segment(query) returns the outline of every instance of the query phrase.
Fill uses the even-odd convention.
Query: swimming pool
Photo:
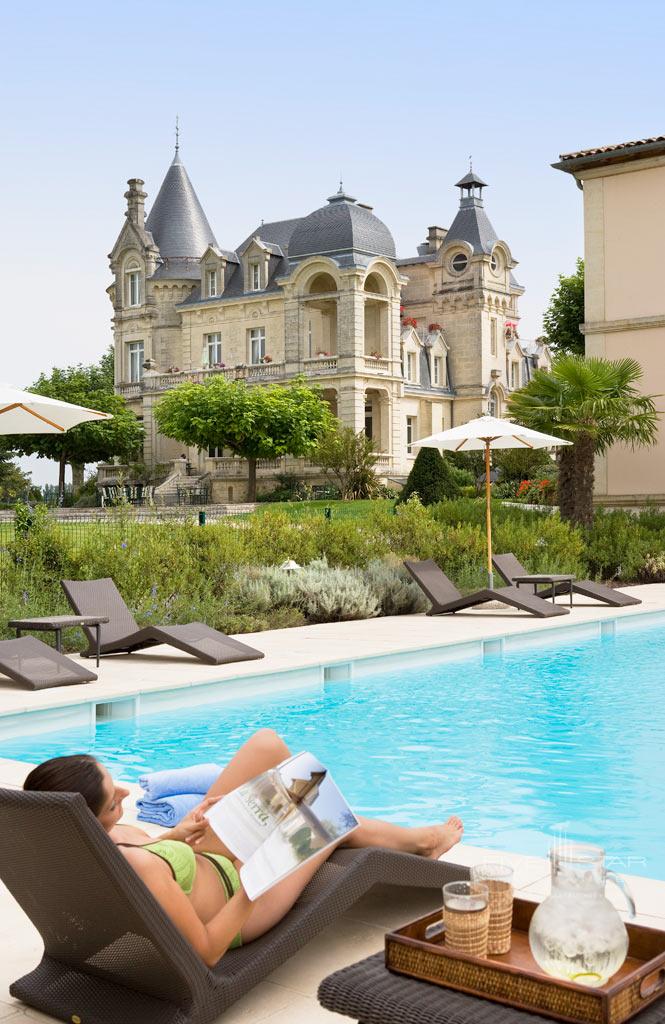
[[[4,739],[0,753],[5,757],[35,761],[66,752],[91,751],[120,778],[133,781],[145,770],[227,758],[256,728],[269,726],[282,733],[293,749],[310,749],[329,766],[356,812],[408,823],[442,820],[454,811],[465,819],[465,841],[478,845],[544,856],[553,837],[563,835],[604,845],[616,869],[665,879],[665,669],[665,623],[642,625],[623,619],[616,634],[575,637],[541,633],[521,649],[510,645],[502,655],[496,643],[438,664],[364,674],[357,681],[331,680],[317,687],[203,704],[84,727]]]

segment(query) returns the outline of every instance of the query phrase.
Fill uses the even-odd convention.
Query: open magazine
[[[327,770],[311,753],[303,752],[287,759],[275,768],[263,773],[225,796],[211,808],[206,815],[212,828],[229,850],[243,863],[240,873],[242,884],[250,900],[254,900],[314,856],[351,833],[359,823]]]

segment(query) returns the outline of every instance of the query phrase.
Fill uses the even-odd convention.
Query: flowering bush
[[[410,317],[403,317],[403,325],[412,327],[416,328],[418,322],[416,318]]]
[[[443,329],[441,324],[435,322],[428,325],[428,329],[429,333],[433,333],[437,331],[441,331]]]
[[[518,500],[533,504],[551,504],[555,501],[556,485],[555,481],[547,478],[537,480],[522,480],[517,489],[515,496]]]
[[[272,356],[268,355],[264,355],[262,359],[263,364],[264,363],[271,363],[272,361]]]

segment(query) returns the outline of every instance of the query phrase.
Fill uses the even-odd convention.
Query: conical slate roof
[[[210,243],[217,246],[215,237],[177,150],[174,159],[163,181],[146,222],[146,228],[152,235],[162,258],[200,258]]]

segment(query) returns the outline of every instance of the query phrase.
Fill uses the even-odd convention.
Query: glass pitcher
[[[606,879],[612,881],[623,891],[631,918],[635,916],[635,904],[625,881],[612,871],[605,868],[605,853],[602,848],[587,844],[565,844],[550,849],[552,893],[534,911],[529,930],[529,941],[532,954],[539,965],[545,972],[555,977],[594,987],[604,984],[623,965],[628,949],[628,935],[620,915],[604,895]]]

